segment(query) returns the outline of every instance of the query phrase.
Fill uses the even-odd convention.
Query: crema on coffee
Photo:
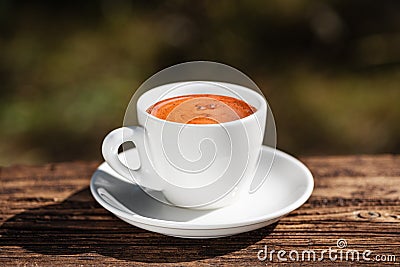
[[[160,119],[168,121],[189,124],[215,124],[233,121],[252,115],[257,109],[244,101],[233,97],[220,95],[208,94],[193,94],[174,97],[162,100],[149,107],[147,110],[148,113]]]

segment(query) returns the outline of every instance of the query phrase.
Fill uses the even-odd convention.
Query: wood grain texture
[[[314,261],[278,261],[276,253],[271,261],[259,261],[256,254],[267,245],[268,249],[291,251],[315,250],[317,254],[330,247],[336,248],[337,239],[346,239],[349,250],[372,250],[371,259],[377,255],[396,255],[396,261],[385,263],[389,265],[400,265],[400,156],[386,155],[373,156],[310,157],[302,159],[311,170],[315,179],[315,188],[311,198],[302,206],[274,225],[251,232],[225,238],[204,240],[191,240],[169,237],[143,230],[122,222],[95,202],[90,193],[89,186],[90,177],[98,164],[97,162],[80,162],[49,164],[42,166],[14,166],[0,169],[0,266],[134,266],[141,265],[216,266],[225,265],[258,266],[273,265],[279,263],[283,265],[359,265],[383,264],[376,261],[331,261],[326,256],[322,262]]]

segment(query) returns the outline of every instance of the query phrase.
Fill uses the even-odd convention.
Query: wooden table
[[[311,198],[303,206],[272,226],[251,232],[225,238],[204,240],[189,240],[169,237],[139,229],[121,221],[97,204],[90,193],[89,184],[90,178],[98,163],[91,162],[58,163],[39,166],[20,166],[4,167],[0,169],[0,266],[65,266],[90,265],[94,266],[111,265],[115,266],[148,264],[175,265],[237,265],[260,266],[271,265],[269,258],[263,261],[258,259],[257,254],[263,259],[266,244],[269,254],[272,249],[286,251],[286,261],[279,260],[277,253],[273,254],[272,262],[293,265],[311,265],[320,266],[321,262],[313,261],[313,254],[305,253],[304,261],[296,261],[296,253],[291,254],[293,261],[288,256],[291,250],[296,250],[301,255],[307,250],[313,250],[320,257],[322,250],[337,249],[337,240],[342,238],[340,246],[346,241],[348,246],[341,251],[358,250],[360,253],[370,249],[369,261],[360,259],[359,264],[374,264],[379,259],[393,260],[390,255],[396,255],[395,262],[388,262],[389,265],[400,265],[400,156],[386,155],[372,156],[309,157],[302,159],[311,170],[315,179],[315,188]],[[350,253],[347,260],[343,255],[341,260],[331,261],[327,254],[323,256],[323,263],[331,265],[336,264],[341,266],[353,263]]]

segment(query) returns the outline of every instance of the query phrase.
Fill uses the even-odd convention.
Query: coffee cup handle
[[[111,168],[119,174],[120,174],[125,182],[133,183],[135,182],[141,186],[154,190],[161,191],[164,180],[154,171],[145,147],[145,128],[138,126],[132,126],[128,127],[124,127],[116,129],[110,132],[105,138],[102,145],[102,153],[104,158]],[[138,151],[140,162],[140,167],[136,169],[129,168],[129,167],[122,163],[118,156],[118,149],[124,142],[128,142],[130,141],[134,143]]]

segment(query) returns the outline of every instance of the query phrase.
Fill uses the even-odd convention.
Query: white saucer
[[[122,181],[115,177],[120,176],[110,168],[107,163],[102,163],[93,175],[90,186],[94,198],[106,209],[128,223],[147,230],[167,235],[186,238],[212,238],[233,235],[257,229],[272,224],[287,214],[301,206],[311,195],[314,183],[312,175],[305,165],[293,157],[276,149],[275,161],[272,166],[270,174],[262,186],[254,193],[242,198],[230,206],[214,210],[196,210],[174,207],[160,202],[147,195],[139,186]],[[125,152],[132,161],[130,164],[138,164],[138,157],[134,148]],[[268,147],[262,147],[262,157],[271,157],[274,150]],[[268,168],[262,164],[258,168]]]

